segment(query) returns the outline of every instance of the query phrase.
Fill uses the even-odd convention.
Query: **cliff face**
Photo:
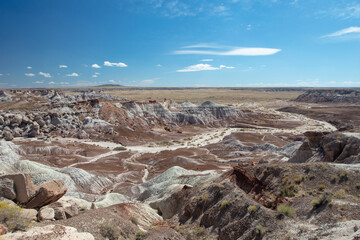
[[[304,93],[296,98],[295,101],[301,102],[318,103],[322,102],[347,103],[360,103],[360,91],[355,89],[336,89],[332,90],[309,90]]]

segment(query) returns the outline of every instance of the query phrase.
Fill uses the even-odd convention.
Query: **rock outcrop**
[[[59,199],[66,193],[67,189],[68,188],[64,187],[64,183],[60,180],[51,180],[53,181],[46,182],[39,185],[36,189],[36,194],[24,205],[28,208],[38,208],[49,204],[53,202],[55,202]]]
[[[360,163],[360,158],[359,154],[360,150],[360,139],[355,133],[355,135],[343,133],[331,133],[333,134],[325,133],[308,132],[304,134],[308,139],[304,141],[300,148],[296,152],[288,161],[293,163],[312,162],[316,162],[320,161],[324,162],[345,163],[349,164]]]
[[[331,89],[333,90],[327,89],[317,89],[315,90],[309,90],[304,93],[296,98],[295,101],[301,102],[318,103],[324,102],[341,103],[360,103],[360,91],[355,89]]]

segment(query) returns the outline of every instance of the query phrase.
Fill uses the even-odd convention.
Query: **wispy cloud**
[[[59,68],[68,68],[68,66],[66,65],[59,65]]]
[[[142,80],[140,83],[140,84],[145,85],[153,84],[155,81],[155,79],[144,79],[146,80]]]
[[[54,84],[56,83],[52,81],[47,83],[49,84],[52,85],[50,84]]]
[[[328,10],[322,11],[319,13],[322,15],[328,15],[333,16],[339,18],[347,19],[352,18],[360,18],[360,3],[357,3],[353,2],[344,6],[344,4],[341,4],[340,1],[339,2],[341,6],[340,7],[332,8]]]
[[[25,76],[32,77],[36,76],[35,75],[34,73],[25,73]]]
[[[97,64],[92,64],[91,67],[94,68],[101,68],[101,66]]]
[[[339,37],[350,34],[359,33],[360,33],[360,27],[353,27],[355,26],[347,28],[346,28],[335,32],[324,36],[322,37],[326,38],[335,37]]]
[[[70,73],[72,74],[68,74],[65,76],[73,77],[77,77],[80,75],[77,73]]]
[[[173,52],[173,54],[177,54],[181,55],[186,54],[191,54],[210,55],[233,56],[257,56],[272,55],[277,53],[281,51],[281,49],[269,48],[242,47],[220,46],[209,44],[199,44],[195,45],[182,47],[186,49],[187,50],[178,50]]]
[[[160,64],[155,65],[158,67],[162,67],[162,65]]]
[[[32,67],[30,66],[25,67],[28,69],[32,69]]]
[[[115,83],[115,80],[109,80],[110,83]]]
[[[50,73],[39,72],[38,74],[43,76],[47,78],[50,78],[51,77]]]
[[[45,82],[42,81],[36,81],[32,83],[38,84],[41,84]]]
[[[1,74],[0,72],[0,76],[3,76],[2,72]]]
[[[213,59],[203,59],[200,61],[207,62],[213,61]]]
[[[93,77],[94,78],[98,77],[99,76],[95,74],[91,76]]]
[[[197,65],[193,65],[183,68],[185,69],[180,69],[176,71],[179,72],[189,72],[206,71],[214,70],[227,69],[232,69],[236,67],[221,65],[219,67],[215,67],[209,64],[195,64]]]
[[[104,66],[108,66],[113,67],[111,66],[120,67],[126,67],[129,65],[125,65],[127,64],[121,62],[117,63],[113,63],[108,61],[105,61],[104,64]]]

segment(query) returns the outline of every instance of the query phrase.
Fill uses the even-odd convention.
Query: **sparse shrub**
[[[208,197],[208,193],[207,195],[206,193],[202,195],[201,199],[204,201],[208,201],[209,195]]]
[[[136,240],[141,240],[144,235],[144,232],[140,230],[139,231],[138,230],[136,234],[135,237],[136,235]]]
[[[221,209],[222,210],[226,208],[227,208],[228,204],[229,204],[228,201],[224,200],[221,202],[220,210]]]
[[[157,145],[162,146],[170,146],[175,145],[171,142],[167,141],[160,141],[162,142],[158,142]]]
[[[277,210],[280,214],[291,217],[292,216],[296,214],[295,208],[294,210],[292,207],[282,204],[280,204],[279,206],[278,204]]]
[[[339,175],[340,181],[343,182],[348,180],[348,173],[344,171],[342,171]]]
[[[122,146],[118,147],[116,147],[112,150],[115,151],[123,151],[127,150],[127,148]]]
[[[320,184],[318,188],[321,192],[322,191],[327,187],[323,184]]]
[[[345,199],[347,198],[347,194],[344,189],[340,189],[339,191],[335,192],[334,196],[339,199]]]
[[[202,225],[202,227],[197,228],[196,233],[197,231],[197,235],[202,236],[200,235],[204,235],[205,231],[205,229]]]
[[[261,236],[263,233],[263,226],[259,225],[257,225],[255,231],[255,232],[257,236]]]
[[[335,173],[332,177],[330,182],[333,184],[335,184],[337,182],[338,178],[338,177]]]
[[[4,201],[0,202],[0,224],[5,224],[9,231],[21,230],[23,231],[30,227],[31,223],[31,219],[23,218],[24,217],[20,214],[23,210],[22,208],[16,205],[15,205]]]
[[[300,175],[295,175],[293,180],[295,180],[293,181],[297,184],[299,184],[304,180],[304,176]]]
[[[350,187],[348,186],[347,186],[343,189],[347,192],[351,191],[350,190]]]
[[[360,189],[360,183],[359,181],[356,185],[356,187],[359,191]]]
[[[250,205],[247,210],[248,210],[249,213],[252,213],[256,211],[257,209],[257,207],[253,205]]]
[[[315,199],[311,201],[311,203],[313,207],[314,208],[318,208],[320,204],[319,200]]]
[[[340,210],[344,211],[345,209],[346,211],[346,206],[345,205],[341,205],[340,208]]]
[[[298,191],[298,187],[293,184],[287,184],[283,186],[281,190],[281,195],[283,196],[290,197],[294,197]]]
[[[103,237],[108,239],[111,240],[115,240],[119,239],[120,235],[120,233],[118,227],[113,223],[109,221],[105,221],[105,222],[101,224],[100,229],[100,233]]]
[[[130,217],[130,219],[129,219],[134,225],[138,225],[138,220],[134,217]]]

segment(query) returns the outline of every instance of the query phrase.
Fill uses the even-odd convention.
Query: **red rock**
[[[66,188],[61,180],[53,180],[44,183],[38,186],[37,189],[35,196],[28,202],[24,205],[28,208],[35,208],[44,206],[57,201],[59,199],[67,192],[67,188]]]

